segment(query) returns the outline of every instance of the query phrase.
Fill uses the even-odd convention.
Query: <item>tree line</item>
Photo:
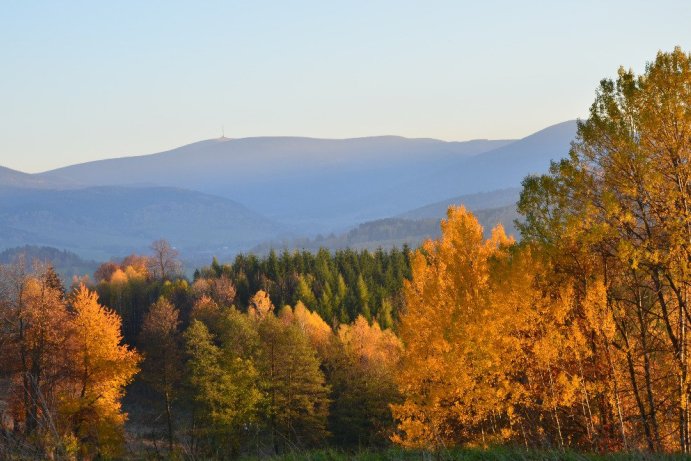
[[[294,304],[300,300],[311,310],[315,311],[330,325],[353,322],[360,314],[369,321],[375,319],[385,328],[391,328],[397,319],[403,303],[401,291],[403,280],[410,277],[409,257],[410,248],[385,250],[379,249],[373,252],[366,250],[358,251],[350,249],[338,250],[332,253],[323,248],[315,253],[305,251],[283,252],[279,255],[271,250],[265,258],[259,258],[252,254],[237,256],[232,264],[221,265],[214,259],[211,266],[197,271],[195,277],[227,278],[237,290],[237,303],[240,308],[247,308],[252,295],[260,290],[266,291],[277,305]]]
[[[74,309],[77,296],[88,298],[118,335],[108,346],[130,354],[129,374],[121,380],[103,383],[99,389],[114,397],[111,409],[118,418],[95,413],[101,432],[82,434],[68,425],[52,428],[53,421],[63,418],[59,403],[38,411],[27,403],[37,398],[10,400],[3,430],[6,440],[18,441],[11,448],[38,456],[108,457],[122,454],[126,413],[121,405],[126,390],[130,419],[149,427],[150,433],[138,434],[167,453],[222,458],[252,451],[259,455],[334,444],[343,447],[386,445],[394,428],[389,404],[401,398],[392,379],[403,346],[392,330],[394,301],[400,303],[402,283],[394,279],[406,276],[408,251],[338,252],[268,254],[266,258],[239,255],[232,265],[220,265],[215,259],[210,266],[197,271],[191,282],[182,277],[177,252],[165,241],[156,241],[149,256],[135,255],[100,265],[92,279],[74,279],[70,290],[65,290],[50,267],[27,270],[22,263],[5,266],[2,281],[7,290],[3,292],[4,342],[21,345],[27,336],[23,331],[44,331],[15,306],[26,304],[24,291],[11,291],[13,281],[49,280],[59,288],[41,298],[42,312]],[[20,349],[7,348],[2,367],[10,395],[19,396],[31,387],[24,379],[34,366],[30,359],[25,369],[12,369],[11,364],[23,356]],[[50,379],[37,393],[54,396],[60,384]],[[50,334],[58,337],[66,326],[58,322],[49,325]],[[321,315],[329,298],[331,317],[327,323]],[[45,353],[54,358],[61,347],[56,345]],[[33,425],[37,412],[47,421]],[[95,396],[89,405],[101,405],[101,396]],[[331,283],[335,283],[334,297],[328,298]],[[142,414],[142,408],[154,408],[153,413]],[[388,323],[380,327],[377,317]]]

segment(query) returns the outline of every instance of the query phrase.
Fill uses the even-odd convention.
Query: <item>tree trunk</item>
[[[170,392],[166,389],[164,393],[165,402],[168,433],[168,443],[169,453],[172,453],[173,449],[173,444],[174,440],[172,418],[171,405]]]

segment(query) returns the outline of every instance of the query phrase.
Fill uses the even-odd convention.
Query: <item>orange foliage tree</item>
[[[394,415],[399,422],[399,432],[393,440],[407,446],[439,447],[473,439],[475,429],[504,409],[504,397],[509,391],[505,377],[512,365],[503,344],[490,340],[491,331],[502,316],[492,304],[490,268],[493,259],[508,257],[507,247],[510,242],[501,228],[496,228],[489,240],[484,241],[481,227],[475,218],[463,208],[449,208],[448,219],[442,222],[442,238],[438,241],[428,241],[412,258],[413,280],[405,284],[406,310],[401,319],[399,329],[405,348],[398,378],[400,389],[405,398],[404,403],[393,406]]]
[[[138,371],[139,356],[137,352],[122,344],[121,321],[118,315],[99,304],[97,295],[82,285],[74,294],[71,304],[73,312],[70,321],[70,342],[68,359],[71,378],[63,387],[60,394],[59,412],[62,424],[70,429],[84,454],[90,456],[98,455],[109,456],[118,455],[124,440],[124,430],[123,426],[126,416],[121,409],[121,400],[124,394],[124,389]]]

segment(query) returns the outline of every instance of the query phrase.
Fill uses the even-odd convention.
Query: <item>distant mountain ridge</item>
[[[415,181],[425,184],[425,188],[416,188],[412,182],[399,184],[398,190],[419,190],[418,194],[411,194],[407,197],[408,209],[444,200],[450,197],[493,191],[501,189],[520,187],[523,178],[528,175],[547,173],[551,160],[558,160],[568,155],[571,141],[575,138],[577,125],[575,120],[553,125],[507,145],[464,159],[459,158],[447,165],[436,168],[434,172],[426,175],[422,171]]]
[[[520,140],[448,142],[431,139],[412,139],[390,136],[338,140],[292,137],[270,137],[206,140],[168,151],[142,156],[103,160],[65,167],[40,174],[42,178],[84,182],[88,185],[151,185],[180,187],[232,199],[259,213],[284,224],[298,234],[312,234],[345,230],[359,223],[397,215],[408,210],[459,195],[517,186],[526,174],[546,172],[550,160],[565,157],[576,130],[575,120],[550,127]]]
[[[45,178],[86,181],[87,185],[118,185],[147,184],[181,187],[233,199],[262,214],[292,226],[298,232],[321,232],[340,227],[348,227],[367,219],[391,215],[393,210],[409,208],[408,204],[399,203],[395,196],[385,202],[376,198],[400,181],[412,181],[421,174],[430,173],[440,166],[506,145],[512,141],[489,141],[447,142],[429,139],[415,139],[388,136],[339,140],[281,137],[206,140],[157,154],[99,161],[62,168],[41,174]]]

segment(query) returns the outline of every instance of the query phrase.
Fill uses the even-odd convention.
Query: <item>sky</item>
[[[586,116],[600,79],[615,76],[620,65],[640,73],[659,50],[691,49],[691,2],[683,0],[446,1],[260,1],[34,1],[4,0],[0,7],[0,165],[31,173],[96,159],[153,153],[221,135],[232,138],[281,135],[338,138],[385,135],[461,140],[484,138],[520,138],[555,123]]]

